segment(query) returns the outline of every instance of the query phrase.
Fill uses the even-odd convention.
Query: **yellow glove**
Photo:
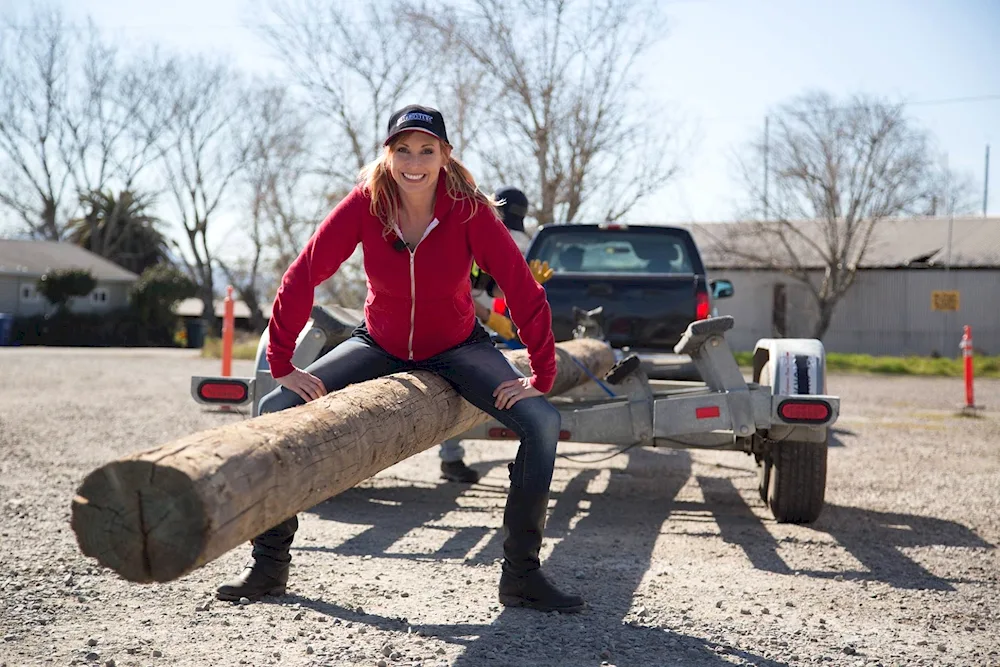
[[[491,311],[486,323],[487,326],[505,339],[512,340],[516,338],[512,323],[510,319],[493,311]]]
[[[552,276],[554,272],[549,266],[548,262],[541,262],[540,260],[534,259],[529,263],[529,267],[537,283],[541,285],[548,281]]]

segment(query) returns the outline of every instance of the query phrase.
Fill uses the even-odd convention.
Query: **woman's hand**
[[[327,391],[322,381],[316,376],[296,368],[290,373],[275,380],[278,384],[294,392],[302,398],[306,403],[325,395]]]
[[[493,392],[495,399],[495,406],[499,409],[508,409],[520,400],[544,395],[532,386],[529,378],[519,378],[502,382]]]

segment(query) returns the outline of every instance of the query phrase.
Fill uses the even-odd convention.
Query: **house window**
[[[22,303],[34,303],[39,301],[41,296],[37,291],[34,285],[29,284],[25,284],[20,286],[20,292],[19,296]]]
[[[96,288],[90,293],[91,301],[96,304],[104,304],[108,302],[109,298],[109,294],[107,288]]]

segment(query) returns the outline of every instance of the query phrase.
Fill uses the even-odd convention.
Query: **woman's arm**
[[[267,357],[272,375],[276,379],[291,373],[294,368],[291,362],[297,337],[311,314],[315,287],[334,274],[345,260],[352,254],[360,240],[361,224],[368,214],[368,201],[359,188],[355,188],[323,221],[301,252],[284,274],[273,305],[270,323]]]
[[[518,327],[518,336],[528,349],[532,374],[531,385],[544,394],[552,388],[556,374],[555,345],[551,325],[551,313],[544,290],[537,282],[506,227],[487,210],[483,209],[472,219],[467,222],[470,247],[477,263],[496,280],[505,295],[512,319]]]

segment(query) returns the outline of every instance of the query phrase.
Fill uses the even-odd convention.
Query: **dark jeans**
[[[305,369],[323,382],[328,392],[337,391],[349,385],[403,371],[423,370],[433,372],[448,381],[464,399],[494,417],[517,435],[521,441],[510,476],[512,485],[532,492],[547,493],[551,482],[561,421],[559,412],[543,396],[522,399],[509,409],[501,410],[494,407],[493,391],[503,381],[523,376],[490,341],[488,335],[477,323],[468,339],[461,344],[424,361],[408,361],[392,356],[371,339],[364,327],[359,327],[355,334]],[[303,404],[303,398],[283,387],[279,387],[262,399],[259,408],[261,414],[278,411]]]

